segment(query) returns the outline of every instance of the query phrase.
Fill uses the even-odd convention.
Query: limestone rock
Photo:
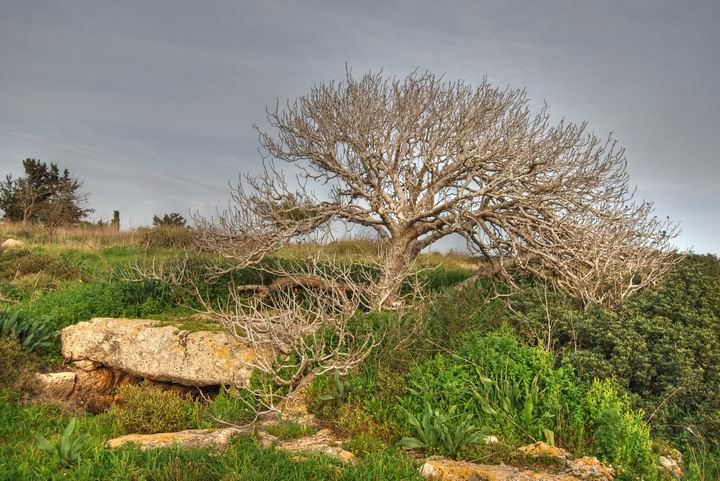
[[[585,456],[580,458],[567,461],[567,467],[566,472],[583,480],[605,480],[612,481],[615,475],[615,471],[612,467],[601,462],[595,457],[589,456]]]
[[[200,331],[194,332],[184,331],[172,326],[158,326],[157,321],[107,318],[97,318],[67,327],[61,331],[61,352],[68,361],[94,361],[108,367],[115,368],[139,377],[193,386],[231,385],[244,386],[250,378],[251,370],[247,364],[255,358],[256,354],[253,350],[231,339],[223,332]]]
[[[25,244],[23,241],[14,239],[8,239],[6,240],[0,244],[0,251],[8,250],[10,249],[23,247]]]
[[[551,446],[546,443],[541,441],[536,443],[519,448],[517,451],[527,456],[536,457],[548,457],[562,460],[566,460],[570,458],[569,453],[563,449],[553,446]]]
[[[675,456],[671,455],[664,455],[659,457],[659,461],[662,468],[673,476],[679,478],[683,476],[682,462],[682,458],[679,452]]]
[[[76,374],[73,372],[57,372],[55,373],[38,373],[35,375],[34,382],[32,389],[39,397],[45,400],[51,400],[55,399],[63,401],[69,399],[75,389],[76,379]]]
[[[420,474],[425,478],[437,481],[580,481],[576,477],[565,474],[556,474],[532,471],[505,465],[484,465],[432,457],[427,459],[421,468]]]
[[[294,453],[301,453],[320,452],[333,457],[343,462],[350,462],[354,460],[354,454],[343,449],[339,440],[333,436],[332,432],[328,429],[323,429],[310,436],[287,440],[281,440],[265,432],[259,433],[261,444],[266,447],[272,446],[283,451]]]
[[[102,366],[102,364],[98,362],[89,360],[80,360],[73,363],[74,366],[79,369],[87,372],[95,370]]]
[[[167,448],[176,445],[185,448],[206,448],[215,447],[221,449],[227,448],[233,438],[243,433],[242,429],[234,428],[225,428],[223,429],[214,429],[186,430],[173,433],[143,434],[132,434],[108,440],[105,445],[108,448],[114,449],[125,445],[131,443],[138,445],[141,450],[155,449],[160,448]]]

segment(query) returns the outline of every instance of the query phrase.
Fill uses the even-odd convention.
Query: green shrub
[[[55,342],[57,335],[55,330],[46,322],[38,320],[32,320],[18,312],[5,311],[0,313],[0,337],[16,337],[22,347],[28,351],[37,351],[48,350],[52,348]]]
[[[503,443],[517,445],[541,440],[562,446],[573,452],[592,454],[619,467],[628,476],[644,476],[651,480],[656,470],[650,431],[641,411],[633,410],[629,399],[622,397],[610,381],[583,384],[576,377],[572,367],[567,365],[555,366],[553,354],[540,348],[525,346],[505,329],[486,333],[472,332],[467,334],[465,343],[456,351],[436,355],[409,371],[407,394],[400,399],[401,408],[412,414],[425,411],[423,421],[410,419],[409,425],[398,425],[398,430],[414,436],[421,431],[420,440],[432,451],[443,443],[428,443],[426,439],[439,438],[443,429],[434,425],[456,412],[462,414],[465,425],[486,428],[488,433],[497,435]]]
[[[222,387],[217,396],[207,405],[203,414],[210,421],[225,423],[242,424],[252,421],[255,415],[254,403],[255,401],[247,391],[239,391],[234,388],[228,388]]]
[[[38,363],[31,353],[22,348],[16,337],[12,336],[0,336],[0,388],[8,388],[14,391],[19,392],[23,391],[28,387],[34,373],[37,368]]]
[[[124,434],[171,432],[197,427],[200,422],[200,404],[192,399],[189,395],[181,396],[171,391],[145,383],[137,385],[122,385],[118,390],[119,401],[105,413],[113,422],[118,431]]]
[[[582,405],[585,416],[585,423],[584,427],[593,438],[592,454],[597,455],[601,460],[611,463],[619,472],[631,479],[642,476],[651,477],[656,473],[656,462],[649,427],[645,421],[643,412],[633,410],[629,400],[619,395],[613,383],[609,381],[594,381],[583,396]]]
[[[511,297],[511,311],[497,313],[496,318],[511,319],[516,332],[528,342],[548,342],[574,365],[580,376],[589,381],[614,377],[620,387],[632,393],[634,405],[648,413],[654,432],[663,437],[681,440],[687,437],[686,427],[693,426],[707,439],[720,441],[720,259],[710,255],[687,255],[677,264],[659,288],[645,290],[630,298],[614,311],[595,307],[583,312],[564,296],[550,291],[547,296],[539,295],[536,286],[526,286]],[[553,327],[548,335],[548,323]]]
[[[471,414],[477,425],[488,428],[491,433],[499,435],[508,441],[518,443],[542,440],[549,431],[555,432],[568,431],[573,400],[578,399],[579,388],[576,384],[572,368],[565,366],[556,369],[552,355],[538,348],[525,347],[505,330],[484,334],[473,332],[468,334],[465,343],[457,353],[438,354],[408,373],[408,395],[402,398],[402,404],[408,412],[422,412],[425,401],[445,413],[454,405],[461,412]]]

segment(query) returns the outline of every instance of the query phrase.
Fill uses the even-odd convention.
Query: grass
[[[131,446],[110,450],[102,447],[107,439],[119,434],[109,416],[84,414],[79,416],[76,430],[79,436],[84,436],[79,463],[71,465],[65,464],[54,455],[41,451],[35,437],[36,433],[48,438],[55,438],[65,428],[71,416],[55,407],[39,405],[21,405],[5,392],[0,395],[0,467],[0,481],[68,480],[83,481],[98,480],[122,480],[215,481],[236,479],[265,481],[280,480],[390,480],[419,480],[416,463],[408,458],[391,450],[385,450],[364,457],[354,464],[339,469],[335,461],[323,455],[308,456],[303,459],[271,448],[261,448],[252,437],[239,437],[226,452],[211,449],[162,449],[143,452]]]
[[[281,440],[295,439],[300,437],[309,436],[317,432],[317,429],[307,425],[291,421],[285,421],[269,425],[265,429],[271,435],[276,437]]]

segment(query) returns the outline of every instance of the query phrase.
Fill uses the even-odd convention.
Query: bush
[[[629,400],[619,395],[613,383],[609,381],[594,381],[583,397],[582,404],[585,417],[585,428],[593,437],[593,453],[603,460],[612,464],[620,474],[632,479],[637,476],[654,474],[657,469],[649,427],[645,421],[643,412],[633,410]]]
[[[541,349],[525,347],[507,331],[498,331],[485,334],[474,332],[468,334],[465,343],[456,354],[438,354],[408,373],[408,395],[402,398],[402,405],[409,412],[422,413],[425,402],[446,413],[455,405],[460,412],[471,414],[476,425],[488,428],[492,434],[500,435],[507,441],[516,443],[531,442],[544,439],[548,430],[555,432],[567,431],[568,410],[573,408],[572,402],[579,397],[572,368],[565,366],[555,369],[553,356]]]
[[[566,298],[558,294],[548,293],[547,304],[536,287],[529,286],[517,292],[511,299],[512,310],[496,316],[512,319],[516,332],[529,342],[548,341],[575,366],[579,375],[588,380],[614,377],[622,388],[632,393],[635,405],[648,413],[655,433],[666,438],[681,439],[687,437],[686,427],[694,427],[705,439],[720,440],[720,260],[715,256],[688,255],[679,262],[658,289],[644,291],[631,298],[614,311],[595,307],[583,313]],[[548,320],[553,328],[548,336]]]
[[[229,389],[222,387],[220,391],[210,404],[208,404],[204,412],[205,417],[210,421],[237,424],[242,424],[251,421],[255,415],[254,403],[255,401],[247,391],[239,391],[233,387]]]
[[[556,368],[553,354],[540,348],[525,346],[505,329],[486,333],[475,332],[467,333],[465,343],[456,351],[436,355],[409,371],[407,378],[407,394],[399,399],[402,409],[416,416],[432,408],[428,423],[417,421],[410,426],[398,424],[398,431],[415,437],[419,426],[425,430],[427,439],[442,428],[425,429],[425,424],[432,425],[434,419],[452,418],[455,412],[463,414],[462,425],[487,428],[488,434],[498,435],[504,443],[517,445],[542,440],[562,446],[573,452],[592,454],[619,467],[628,476],[652,476],[656,472],[650,431],[641,411],[634,411],[628,399],[621,396],[610,381],[583,384],[577,380],[573,368],[566,364]],[[441,442],[429,450],[443,450]]]
[[[13,391],[20,392],[25,390],[28,386],[36,369],[38,364],[35,358],[27,351],[22,348],[16,337],[10,336],[0,336],[0,388],[8,388]]]
[[[111,418],[117,430],[124,434],[171,432],[198,427],[200,416],[200,404],[192,399],[189,395],[181,396],[171,391],[145,383],[137,385],[122,385],[118,390],[119,401],[104,414]]]

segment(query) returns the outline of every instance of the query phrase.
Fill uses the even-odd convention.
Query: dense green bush
[[[111,282],[99,281],[87,284],[74,284],[61,291],[49,293],[36,301],[18,304],[15,308],[33,318],[49,322],[57,329],[96,317],[133,317],[137,318],[148,317],[163,313],[181,312],[182,308],[169,290],[158,281],[132,282],[123,281]]]
[[[447,414],[457,412],[470,417],[469,422],[499,436],[503,442],[515,445],[542,440],[563,446],[574,452],[593,454],[618,466],[628,479],[641,475],[653,477],[655,467],[649,428],[643,418],[643,413],[632,410],[628,400],[624,399],[610,382],[597,382],[587,385],[580,383],[570,365],[556,366],[552,353],[536,347],[529,347],[522,344],[506,330],[485,333],[471,332],[465,335],[465,342],[458,350],[435,355],[407,373],[408,393],[399,400],[403,410],[420,416],[430,404],[435,412]],[[399,429],[413,436],[417,430],[406,426]]]
[[[541,349],[524,347],[509,332],[501,331],[484,334],[476,332],[467,333],[464,345],[456,352],[436,355],[410,371],[407,377],[409,394],[402,398],[402,404],[408,412],[422,413],[425,401],[437,409],[449,411],[453,405],[461,412],[471,414],[477,425],[485,427],[509,442],[516,443],[531,442],[544,439],[547,429],[557,433],[570,432],[563,424],[569,419],[568,407],[580,397],[572,369],[566,366],[555,368],[553,356]]]
[[[615,377],[620,386],[634,395],[635,405],[645,410],[655,433],[673,439],[687,436],[687,427],[693,427],[708,440],[720,440],[720,260],[713,256],[688,255],[679,262],[659,288],[646,290],[629,299],[615,310],[592,308],[585,312],[578,309],[565,297],[531,286],[522,289],[511,298],[512,310],[498,316],[512,320],[517,333],[529,342],[548,343],[572,362],[581,376],[586,379]]]
[[[620,474],[631,475],[635,474],[656,475],[656,462],[649,427],[645,421],[643,412],[633,410],[629,400],[619,395],[615,385],[609,381],[594,381],[584,394],[581,404],[583,411],[583,430],[593,439],[592,453],[613,465]]]

